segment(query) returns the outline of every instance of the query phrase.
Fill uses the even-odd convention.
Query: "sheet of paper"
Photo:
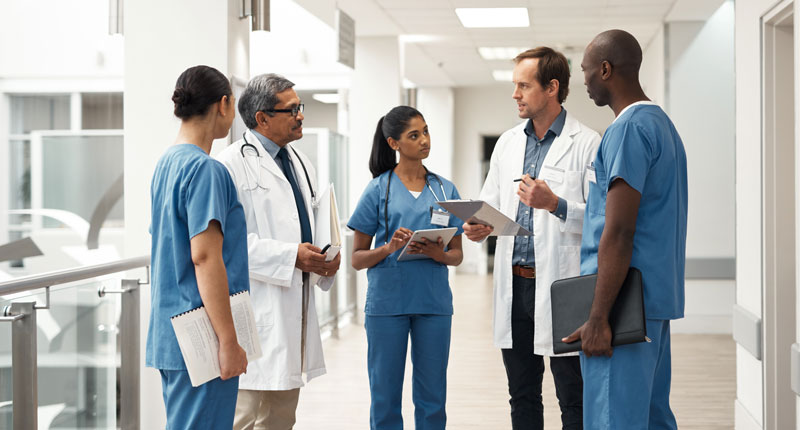
[[[193,386],[198,386],[220,376],[219,353],[219,342],[204,306],[170,318]],[[245,291],[231,296],[230,301],[233,320],[238,342],[247,354],[248,362],[261,357],[262,352],[256,329],[253,308],[249,293]]]
[[[316,227],[315,225],[314,245],[322,249],[327,245],[331,245],[326,253],[326,261],[330,261],[334,259],[340,250],[342,245],[339,216],[336,201],[334,185],[331,183],[323,192],[320,196],[319,201],[319,206],[315,213]],[[310,286],[316,285],[322,277],[315,273],[311,273],[309,279]]]

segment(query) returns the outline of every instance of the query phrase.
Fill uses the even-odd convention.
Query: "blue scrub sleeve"
[[[603,157],[607,167],[608,176],[607,192],[615,179],[619,178],[624,180],[629,185],[642,194],[647,177],[653,158],[652,141],[643,129],[638,125],[628,121],[613,131],[614,135],[608,141],[616,144],[606,146],[603,150]]]
[[[228,210],[232,181],[225,167],[216,160],[209,159],[197,168],[187,185],[185,196],[187,221],[190,239],[207,230],[209,223],[213,220],[217,220],[221,225],[222,231],[226,231],[225,227]]]
[[[451,214],[449,225],[449,227],[457,227],[457,231],[456,231],[455,235],[461,235],[463,232],[463,227],[464,221],[457,217]],[[461,198],[455,186],[451,184],[451,188],[450,192],[448,196],[448,200],[460,200]]]
[[[379,226],[379,216],[381,211],[379,189],[377,185],[377,181],[372,181],[365,189],[358,203],[356,208],[347,224],[348,228],[361,232],[370,236],[375,236]]]

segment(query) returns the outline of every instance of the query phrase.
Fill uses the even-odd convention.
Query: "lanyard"
[[[389,169],[389,174],[387,180],[387,187],[385,197],[384,213],[385,231],[385,243],[388,243],[389,239],[388,216],[388,207],[390,187],[391,182],[393,174],[393,169]],[[442,180],[435,174],[430,172],[423,166],[426,172],[425,177],[425,181],[427,186],[431,192],[437,202],[441,201],[435,194],[429,183],[428,178],[429,174],[435,176],[440,185],[442,192],[443,196],[446,200],[446,194],[444,189]]]

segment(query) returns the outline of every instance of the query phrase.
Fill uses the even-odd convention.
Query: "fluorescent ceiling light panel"
[[[330,104],[334,104],[338,103],[340,98],[338,93],[316,93],[312,94],[312,98],[322,103]]]
[[[493,78],[497,81],[506,82],[513,82],[513,70],[493,70],[492,73]]]
[[[406,78],[403,78],[402,83],[403,88],[406,89],[410,89],[415,88],[417,87],[415,83]]]
[[[527,8],[456,8],[455,11],[463,26],[467,28],[499,28],[530,27],[530,22]]]
[[[528,49],[529,48],[511,47],[479,47],[478,52],[484,60],[512,60],[519,54]]]

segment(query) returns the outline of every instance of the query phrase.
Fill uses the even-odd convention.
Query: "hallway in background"
[[[491,316],[492,294],[491,276],[457,275],[451,280],[455,309],[448,376],[448,430],[489,430],[510,429],[509,407],[505,373],[500,352],[492,345]],[[735,368],[735,344],[730,335],[699,335],[677,334],[673,336],[673,380],[671,402],[681,430],[721,430],[734,428]],[[324,344],[328,374],[311,382],[302,391],[298,408],[296,430],[311,430],[315,429],[338,430],[367,429],[369,424],[369,392],[366,368],[366,337],[361,324],[342,328],[339,340],[329,339]],[[560,429],[559,411],[552,378],[548,367],[543,385],[545,408],[545,429]],[[409,357],[407,364],[403,402],[404,428],[414,429],[411,389],[411,366]]]

